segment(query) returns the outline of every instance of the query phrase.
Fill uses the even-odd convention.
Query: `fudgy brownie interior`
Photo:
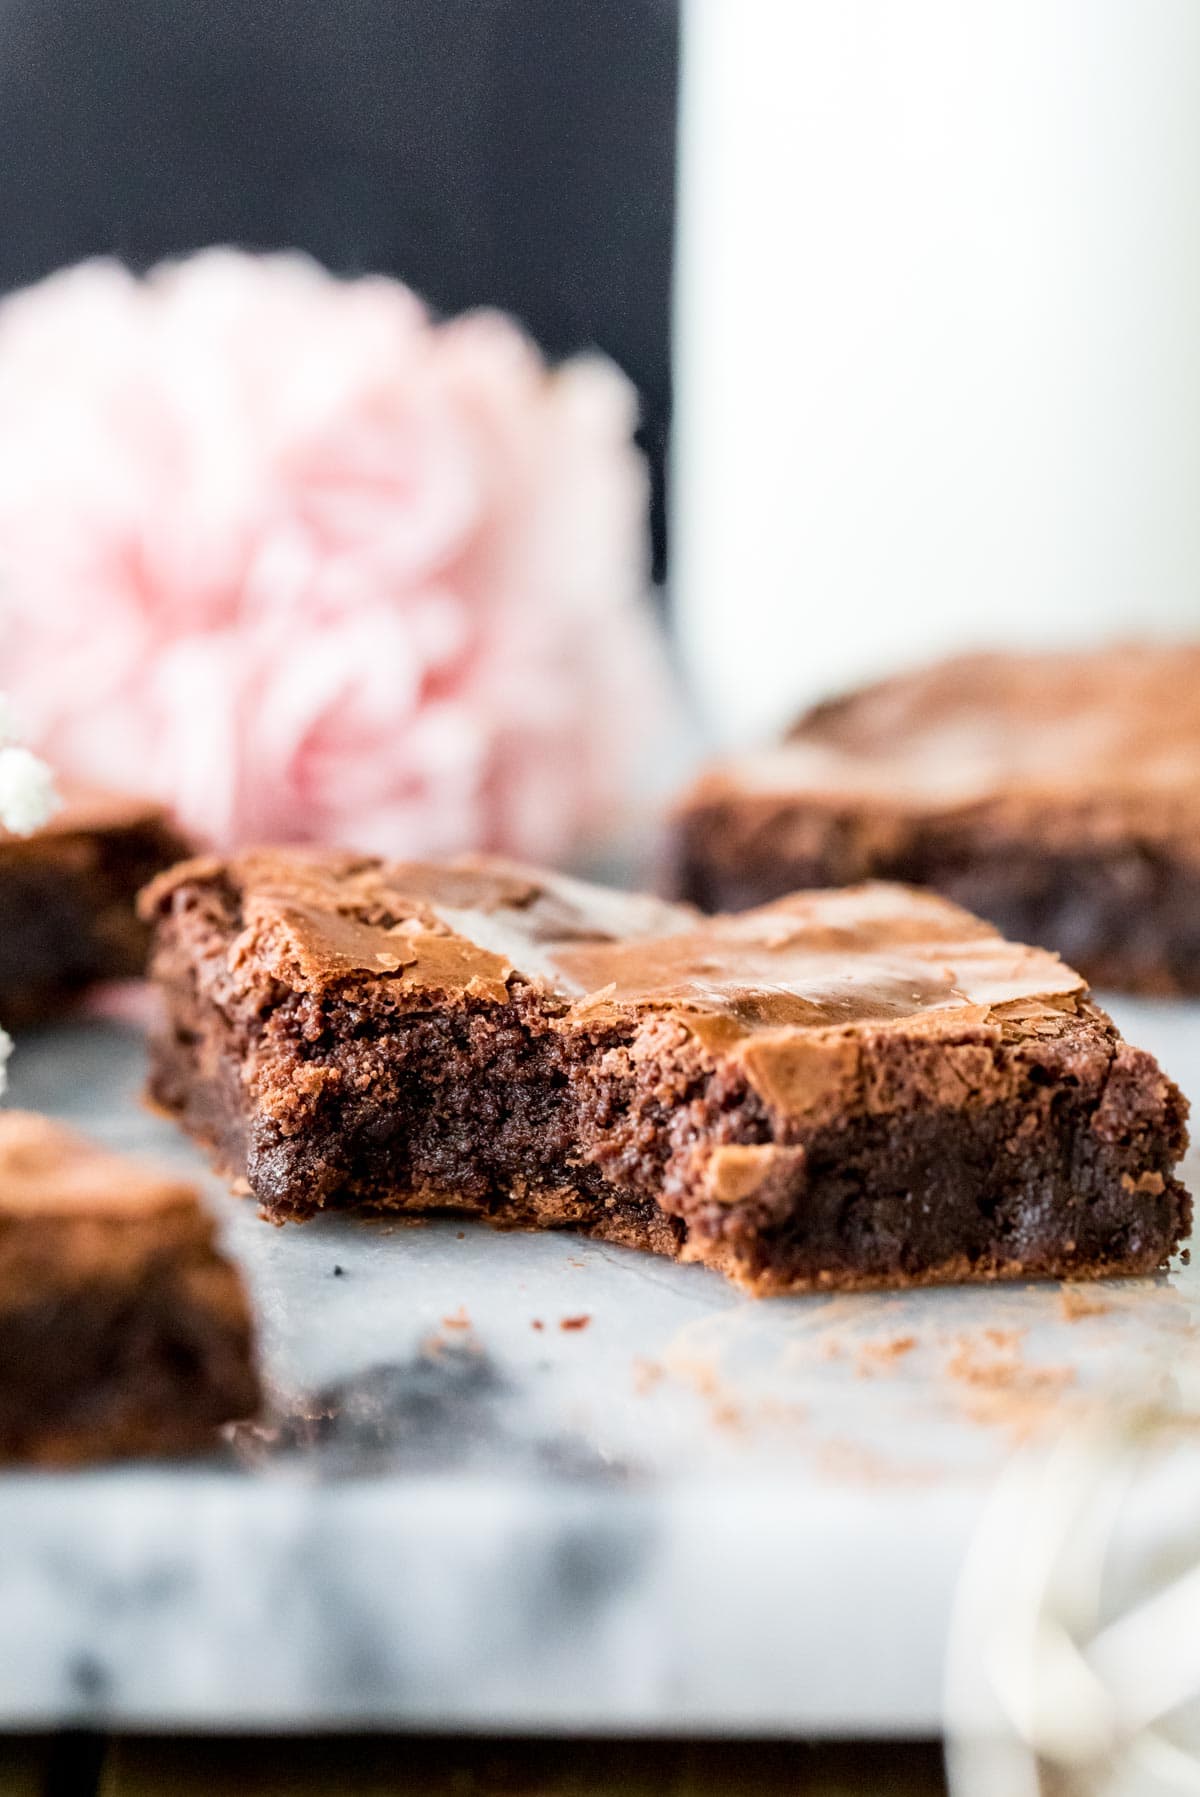
[[[717,919],[500,865],[388,867],[373,860],[255,857],[187,864],[152,887],[146,908],[159,918],[155,973],[167,992],[169,1023],[155,1047],[152,1092],[280,1222],[331,1207],[466,1210],[508,1226],[567,1224],[613,1240],[708,1261],[757,1291],[1028,1273],[1143,1271],[1161,1266],[1188,1226],[1188,1199],[1172,1173],[1184,1143],[1184,1102],[1149,1057],[1123,1043],[1076,976],[1050,956],[1013,947],[951,905],[893,887],[799,897],[746,918]]]

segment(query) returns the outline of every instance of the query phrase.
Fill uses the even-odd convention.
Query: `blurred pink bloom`
[[[0,673],[32,742],[63,773],[167,798],[188,827],[219,844],[256,840],[335,840],[399,855],[486,846],[549,859],[565,856],[621,799],[665,693],[653,628],[642,606],[645,493],[631,388],[609,363],[589,357],[549,374],[534,348],[505,317],[482,313],[435,325],[410,291],[385,278],[340,282],[299,256],[256,258],[221,249],[159,268],[143,281],[104,261],[68,270],[0,304]]]

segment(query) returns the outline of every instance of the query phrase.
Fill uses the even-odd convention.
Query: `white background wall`
[[[673,575],[686,659],[718,734],[738,739],[763,735],[801,702],[840,684],[963,642],[1068,640],[1082,634],[1200,628],[1200,0],[685,0]]]

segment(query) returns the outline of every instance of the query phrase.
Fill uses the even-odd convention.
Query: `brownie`
[[[93,981],[139,976],[145,969],[149,933],[135,912],[137,893],[154,875],[191,851],[162,808],[138,799],[67,786],[62,807],[47,824],[29,838],[17,838],[0,829],[0,1017],[8,1027],[27,1025],[55,1014]]]
[[[560,1227],[716,1266],[754,1293],[1020,1276],[1151,1272],[1163,1266],[1189,1227],[1191,1203],[1172,1172],[1185,1147],[1185,1101],[1150,1056],[1126,1044],[1075,973],[1047,952],[1016,946],[940,897],[888,884],[797,895],[747,914],[705,919],[690,907],[598,888],[493,860],[397,865],[360,857],[267,852],[187,863],[154,882],[142,902],[157,931],[152,967],[168,1002],[152,1055],[152,1094],[279,1223],[327,1210],[461,1211],[503,1226]]]
[[[1196,647],[1123,647],[1084,654],[974,654],[872,686],[808,712],[783,745],[714,764],[683,799],[673,818],[674,889],[709,910],[728,910],[761,904],[796,888],[845,885],[877,877],[927,885],[989,919],[1007,935],[1057,950],[1097,986],[1156,995],[1200,992],[1200,650]]]
[[[63,1463],[118,1456],[198,1450],[212,1445],[217,1425],[253,1413],[258,1400],[249,1309],[240,1276],[214,1245],[214,1225],[192,1184],[102,1150],[41,1115],[0,1109],[0,1460]]]

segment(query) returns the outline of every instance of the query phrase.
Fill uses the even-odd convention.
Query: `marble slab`
[[[1098,1309],[1052,1285],[750,1302],[712,1273],[565,1236],[502,1235],[450,1221],[413,1226],[328,1219],[276,1230],[206,1176],[186,1142],[140,1106],[142,1041],[133,1027],[94,1018],[25,1037],[12,1064],[12,1101],[66,1118],[114,1145],[200,1172],[257,1297],[271,1413],[203,1463],[0,1476],[0,1728],[49,1725],[296,1730],[325,1726],[827,1735],[926,1734],[938,1731],[947,1631],[959,1569],[988,1493],[1017,1445],[1054,1431],[1096,1392],[1155,1387],[1194,1349],[1200,1290],[1195,1272],[1105,1286]],[[1196,1007],[1114,1004],[1125,1030],[1200,1092]]]

